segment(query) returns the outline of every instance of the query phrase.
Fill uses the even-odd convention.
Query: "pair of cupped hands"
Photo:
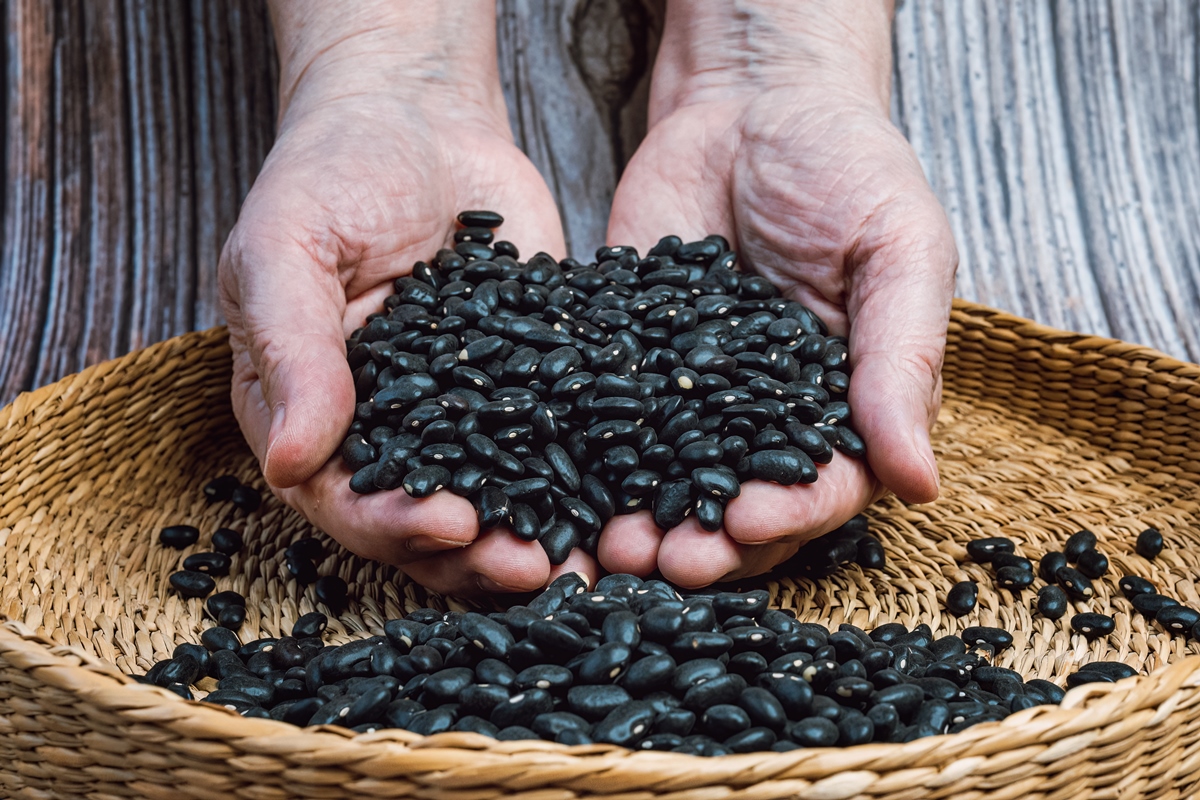
[[[909,145],[889,120],[890,7],[879,0],[851,4],[766,0],[734,10],[721,0],[690,5],[671,0],[652,78],[647,135],[621,177],[611,207],[607,242],[647,249],[669,232],[688,240],[719,232],[731,242],[744,269],[754,269],[850,339],[853,424],[869,448],[866,461],[837,454],[812,485],[747,484],[727,508],[723,530],[708,533],[690,516],[676,529],[659,530],[648,511],[614,518],[603,529],[596,558],[578,550],[553,568],[539,543],[521,541],[502,527],[480,531],[470,502],[445,490],[418,501],[399,491],[354,495],[338,451],[353,418],[355,397],[344,341],[392,292],[392,281],[449,243],[458,211],[485,207],[506,217],[500,236],[515,243],[525,258],[537,251],[566,256],[561,220],[544,179],[513,142],[497,70],[494,6],[486,0],[447,4],[281,0],[271,8],[280,57],[281,112],[277,138],[221,256],[220,286],[234,354],[233,406],[273,492],[358,555],[395,565],[430,590],[462,595],[536,590],[566,571],[652,573],[689,588],[761,573],[793,555],[802,543],[838,526],[889,489],[908,502],[934,500],[939,480],[928,433],[939,405],[941,365],[957,255],[946,219]]]

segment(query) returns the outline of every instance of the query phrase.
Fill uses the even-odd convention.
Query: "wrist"
[[[651,94],[651,118],[658,118],[683,105],[748,96],[783,88],[816,86],[828,91],[830,97],[877,106],[887,113],[890,94],[892,0],[861,0],[831,3],[820,0],[668,0],[665,28],[655,66]]]
[[[333,101],[349,100],[369,107],[377,102],[423,108],[445,116],[471,115],[508,130],[507,114],[500,85],[497,63],[495,5],[487,0],[441,4],[396,3],[389,0],[363,0],[349,5],[336,0],[269,0],[280,67],[279,97],[281,122]]]

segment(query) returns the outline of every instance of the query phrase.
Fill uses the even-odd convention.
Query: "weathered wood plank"
[[[947,210],[962,253],[958,294],[1061,327],[1119,336],[1200,360],[1200,2],[1196,0],[1114,0],[1104,3],[908,0],[900,4],[895,28],[894,119],[910,139]],[[3,170],[3,239],[0,243],[0,403],[25,389],[170,335],[220,322],[215,266],[220,247],[271,144],[276,112],[276,72],[270,27],[263,0],[12,0],[5,4]],[[516,139],[544,174],[562,209],[570,250],[585,257],[605,235],[607,209],[617,177],[643,134],[649,70],[661,31],[664,0],[498,0],[499,64]]]
[[[1116,0],[1110,3],[998,3],[908,2],[899,7],[896,24],[896,121],[912,142],[951,219],[962,257],[958,294],[1060,327],[1101,333],[1148,344],[1192,361],[1200,358],[1200,231],[1200,141],[1197,22],[1200,4],[1175,0]]]

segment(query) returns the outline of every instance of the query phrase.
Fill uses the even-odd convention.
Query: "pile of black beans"
[[[242,643],[225,627],[206,629],[200,645],[181,644],[170,659],[155,665],[142,679],[191,698],[190,685],[208,674],[218,685],[204,700],[249,715],[303,725],[333,724],[364,732],[392,726],[426,735],[444,731],[468,731],[503,740],[539,738],[567,744],[606,743],[632,748],[704,755],[904,741],[956,731],[1036,705],[1059,703],[1064,690],[1044,680],[1024,681],[1018,673],[988,664],[997,652],[1012,645],[1012,637],[1002,629],[978,627],[935,639],[927,625],[885,624],[869,633],[845,623],[836,632],[769,607],[767,591],[680,594],[667,583],[624,575],[606,575],[590,593],[581,577],[569,573],[526,604],[489,614],[421,609],[384,625],[384,634],[337,646],[323,644],[324,616],[315,612],[298,619],[291,636]],[[1121,678],[1133,672],[1122,664],[1091,665]]]
[[[460,213],[456,244],[395,281],[395,294],[346,342],[359,405],[341,452],[357,493],[399,489],[419,499],[443,488],[472,500],[482,528],[505,524],[523,539],[540,541],[554,564],[562,563],[576,545],[594,553],[601,528],[613,515],[649,509],[662,529],[677,526],[692,511],[707,530],[721,528],[725,505],[751,478],[788,485],[814,482],[835,451],[861,457],[864,443],[849,425],[847,339],[830,335],[824,322],[802,304],[782,298],[769,280],[737,270],[736,256],[721,235],[687,243],[668,235],[642,257],[632,247],[601,247],[590,265],[539,253],[522,263],[513,244],[493,239],[502,218],[490,211]]]

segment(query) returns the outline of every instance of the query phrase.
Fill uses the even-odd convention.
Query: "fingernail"
[[[477,584],[482,591],[489,593],[516,593],[524,591],[517,587],[507,586],[482,575],[477,578]]]
[[[422,535],[415,535],[405,540],[407,549],[415,553],[430,553],[464,547],[467,543],[461,541],[444,539]]]
[[[938,469],[933,455],[931,441],[928,429],[924,424],[917,422],[914,427],[914,445],[918,453],[926,465],[927,471],[935,486],[935,492],[940,492],[940,478]]]

